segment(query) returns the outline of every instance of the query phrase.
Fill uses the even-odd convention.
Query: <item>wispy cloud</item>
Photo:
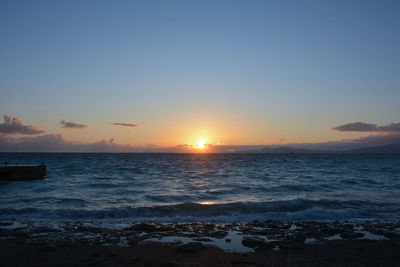
[[[60,121],[61,125],[62,124],[61,128],[72,129],[83,129],[88,128],[88,125],[78,123],[71,121],[67,121],[63,119],[61,120]]]
[[[333,130],[343,132],[378,132],[387,133],[400,132],[400,123],[393,123],[385,125],[379,126],[376,124],[372,124],[360,122],[352,122],[354,123],[350,123],[333,127],[330,129]]]
[[[140,124],[130,123],[129,122],[127,123],[121,122],[123,123],[115,122],[109,124],[118,126],[133,127],[141,127],[141,125]]]
[[[31,135],[35,135],[45,133],[45,131],[44,130],[40,130],[38,126],[30,125],[23,125],[22,121],[17,117],[13,115],[7,115],[3,116],[5,122],[0,124],[0,133],[8,135],[18,134]]]

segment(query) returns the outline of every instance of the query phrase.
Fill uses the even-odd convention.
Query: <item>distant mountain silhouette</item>
[[[283,147],[272,148],[270,147],[266,147],[259,149],[255,150],[241,151],[237,151],[240,153],[260,153],[283,154],[298,154],[327,153],[332,153],[330,152],[323,151],[317,150],[312,150],[303,148]]]
[[[385,145],[376,147],[370,147],[355,149],[353,149],[345,151],[345,153],[400,153],[400,145],[394,144],[387,144],[389,145]]]
[[[283,147],[280,147],[276,148],[265,148],[261,149],[264,151],[265,149],[267,153],[324,153],[323,151],[306,149],[305,148],[301,148]]]
[[[400,145],[394,144],[390,144],[381,146],[373,147],[369,147],[354,149],[343,151],[331,151],[315,150],[302,148],[284,147],[270,148],[272,147],[266,147],[259,149],[242,151],[238,151],[238,153],[264,153],[269,154],[267,153],[274,154],[306,154],[329,153],[400,153]]]

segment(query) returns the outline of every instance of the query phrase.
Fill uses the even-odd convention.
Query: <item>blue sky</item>
[[[199,138],[204,138],[211,144],[222,142],[231,145],[269,144],[278,142],[323,142],[366,135],[370,133],[332,131],[330,127],[355,122],[361,122],[382,125],[399,122],[400,74],[400,2],[396,1],[1,1],[0,6],[0,115],[13,114],[26,124],[40,126],[49,134],[60,134],[67,140],[78,142],[93,142],[112,138],[121,144],[166,146],[196,143]],[[60,119],[77,122],[89,126],[79,130],[61,128]],[[113,122],[139,123],[141,127],[127,129],[109,124]]]

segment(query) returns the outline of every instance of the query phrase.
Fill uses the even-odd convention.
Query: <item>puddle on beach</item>
[[[364,236],[359,239],[374,240],[390,240],[384,236],[380,235],[373,234],[367,231],[361,231],[359,232],[364,234]]]
[[[155,232],[130,229],[130,227],[137,225],[141,226],[142,224],[134,224],[122,221],[111,222],[107,221],[89,221],[85,222],[63,221],[36,221],[5,219],[0,219],[0,228],[3,232],[3,236],[0,236],[0,240],[11,239],[15,239],[19,232],[30,235],[29,242],[34,241],[46,241],[54,243],[67,239],[75,242],[79,242],[83,241],[95,244],[99,243],[105,246],[109,245],[113,245],[125,247],[130,246],[130,242],[145,241],[149,241],[180,244],[187,244],[191,242],[200,242],[205,245],[214,245],[227,252],[254,252],[254,248],[244,246],[242,242],[244,237],[268,243],[283,241],[278,237],[272,236],[278,239],[269,238],[265,235],[258,235],[257,232],[267,228],[255,226],[250,227],[251,231],[247,230],[247,225],[238,224],[227,227],[220,225],[216,228],[223,229],[228,233],[225,237],[221,238],[207,236],[207,231],[203,232],[204,228],[209,224],[199,225],[178,225],[161,225],[160,229],[166,228],[174,231]],[[392,224],[377,223],[371,228],[370,222],[366,222],[351,229],[354,234],[360,233],[364,235],[354,238],[354,240],[375,240],[379,241],[391,239],[377,233],[388,231],[397,239],[396,235],[400,234],[400,227]],[[348,238],[342,238],[340,233],[329,236],[309,236],[304,240],[304,244],[313,244],[323,241],[345,240]],[[282,233],[292,235],[306,227],[307,225],[300,227],[295,224],[293,224],[285,230],[281,225]],[[274,252],[280,249],[278,245],[273,248]],[[156,226],[152,224],[144,224],[151,228]],[[374,233],[370,233],[370,229],[377,229]],[[194,233],[198,234],[194,237],[188,237]],[[317,227],[313,226],[317,231],[321,226]],[[173,234],[164,236],[162,234]],[[199,238],[198,233],[202,233]]]
[[[208,245],[214,245],[225,251],[232,252],[254,252],[254,249],[247,247],[242,244],[243,234],[235,231],[228,231],[228,235],[223,238],[217,239],[219,238],[206,237],[211,241],[201,241],[201,243]],[[159,238],[151,238],[143,240],[145,241],[153,241],[158,242],[173,243],[179,241],[183,244],[187,244],[191,242],[200,242],[195,240],[196,238],[185,237],[179,236],[167,236]]]

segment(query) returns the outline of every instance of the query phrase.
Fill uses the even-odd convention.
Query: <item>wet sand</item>
[[[0,220],[0,250],[1,266],[233,266],[369,266],[400,266],[400,223],[374,221],[352,222],[311,222],[295,223],[274,221],[226,224],[202,223],[142,223],[112,222],[60,222]]]

